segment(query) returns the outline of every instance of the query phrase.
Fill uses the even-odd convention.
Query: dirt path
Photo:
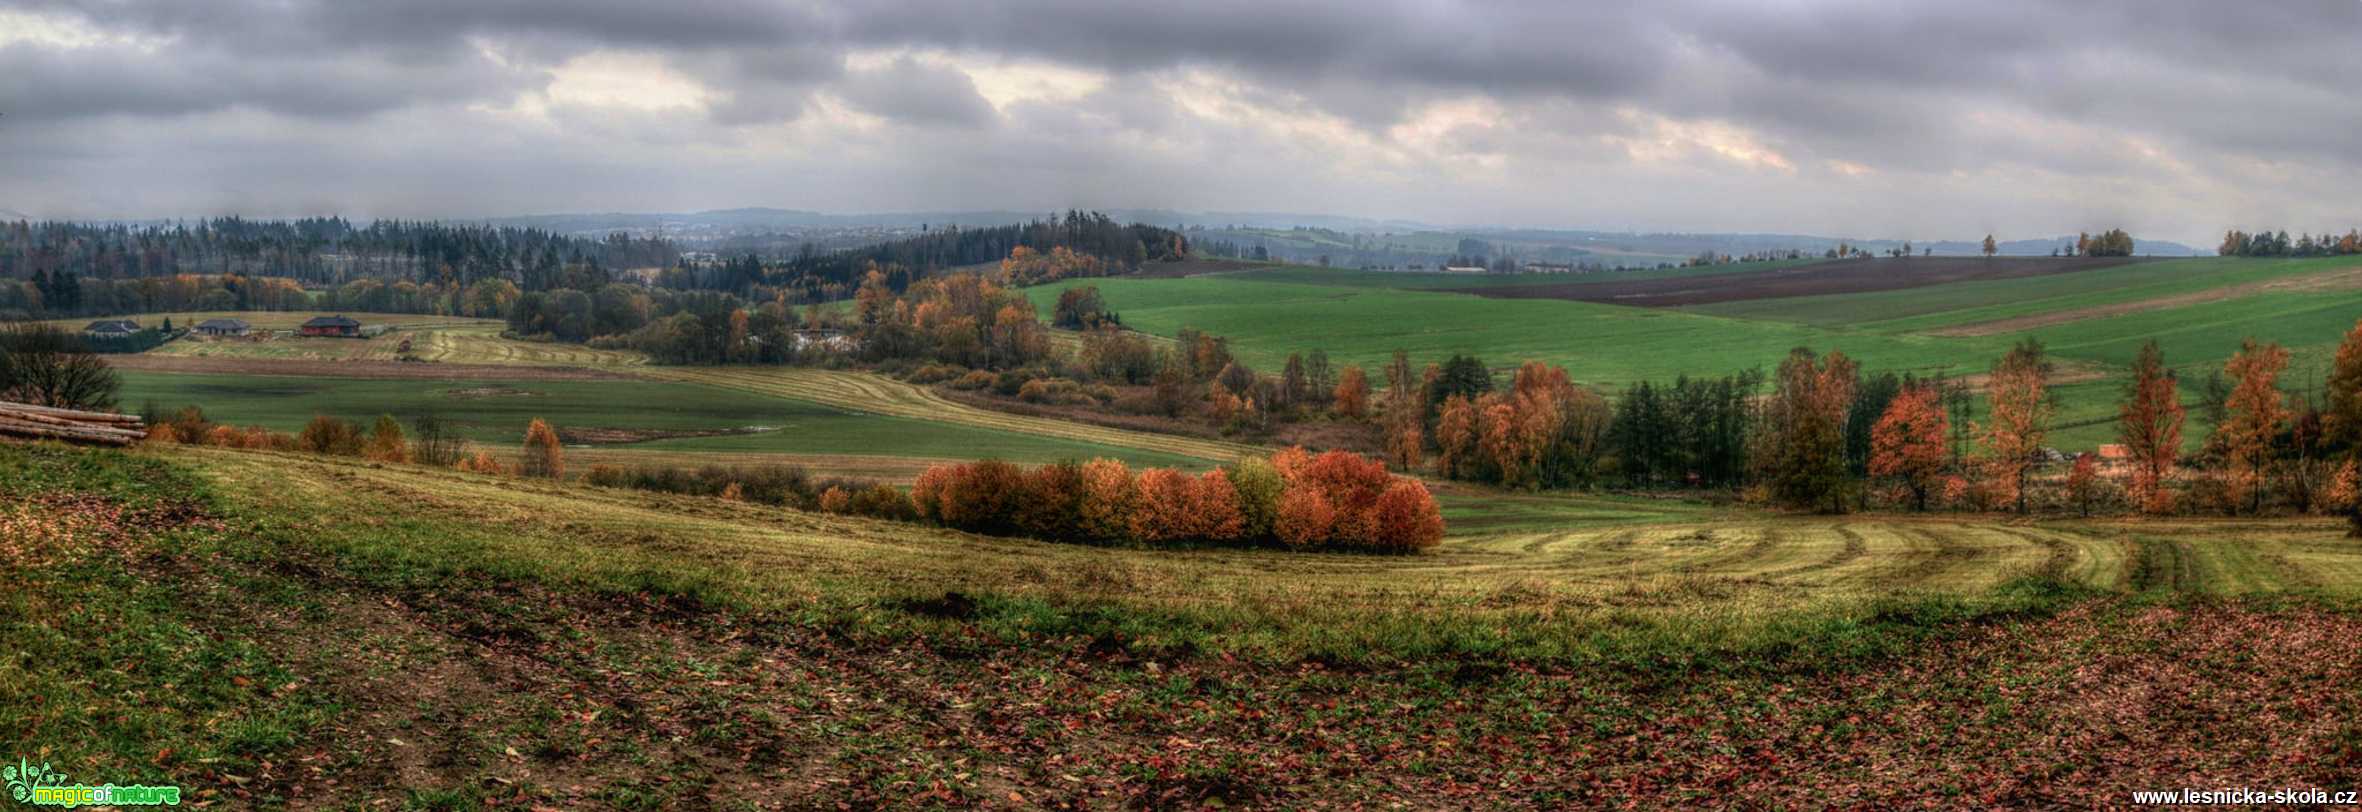
[[[2221,301],[2272,292],[2351,290],[2362,288],[2362,266],[2134,301],[2065,310],[1955,326],[1929,331],[1929,335],[1948,337],[1976,337],[2010,333],[2087,320]]]

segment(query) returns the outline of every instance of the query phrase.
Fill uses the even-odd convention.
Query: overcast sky
[[[1465,224],[1942,238],[2043,236],[2123,225],[2138,235],[2211,244],[2225,227],[2344,230],[2362,221],[2362,0],[2233,4],[2210,0],[1498,3],[1244,0],[853,0],[799,4],[748,0],[109,0],[0,0],[0,209],[40,217],[344,214],[357,217],[458,217],[576,211],[677,211],[760,205],[837,212],[1105,207],[1313,212]]]

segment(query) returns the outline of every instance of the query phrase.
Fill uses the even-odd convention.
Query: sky
[[[2029,238],[2123,226],[2139,236],[2211,245],[2226,228],[2344,231],[2362,222],[2362,0],[2230,4],[2209,0],[1446,2],[1439,0],[816,0],[379,0],[0,0],[0,217],[123,218],[218,215],[460,218],[555,212],[678,211],[764,206],[833,212],[1146,208],[1321,213],[1469,226],[1776,232],[1904,238]]]

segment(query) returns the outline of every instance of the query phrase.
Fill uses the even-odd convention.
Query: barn
[[[349,337],[360,337],[362,325],[359,321],[340,315],[316,317],[303,323],[299,328],[299,334],[306,336]]]

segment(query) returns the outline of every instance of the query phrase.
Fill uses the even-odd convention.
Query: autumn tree
[[[1358,365],[1346,367],[1340,375],[1332,396],[1332,409],[1340,416],[1350,418],[1361,418],[1368,414],[1369,385],[1365,374]]]
[[[559,479],[563,477],[564,467],[562,445],[556,431],[547,423],[538,417],[529,422],[518,467],[519,474],[529,477]]]
[[[1981,246],[1982,254],[1989,259],[1996,255],[1997,251],[1997,245],[1994,236],[1988,233],[1984,239]]]
[[[2080,515],[2088,517],[2091,511],[2091,506],[2098,493],[2098,484],[2096,457],[2089,453],[2078,454],[2065,483],[2067,493],[2071,502],[2077,506]]]
[[[2145,343],[2133,363],[2119,419],[2118,437],[2132,459],[2131,499],[2140,510],[2163,513],[2170,508],[2170,493],[2164,489],[2165,479],[2172,474],[2181,443],[2181,432],[2185,414],[2179,402],[2177,381],[2163,363],[2161,350],[2154,339]]]
[[[2259,345],[2250,338],[2225,366],[2225,373],[2234,384],[2226,405],[2226,421],[2216,428],[2216,442],[2222,450],[2235,490],[2245,489],[2250,510],[2260,510],[2266,487],[2265,469],[2271,460],[2272,442],[2289,415],[2276,382],[2289,357],[2288,351],[2276,343]]]
[[[2026,481],[2045,440],[2053,407],[2046,392],[2051,366],[2039,341],[2029,337],[2017,344],[1994,366],[1988,382],[1988,423],[1981,428],[1998,501],[2014,501],[2017,513],[2027,512]]]
[[[1926,511],[1929,492],[1939,485],[1948,460],[1946,441],[1949,420],[1933,386],[1918,385],[1905,388],[1892,399],[1872,430],[1872,449],[1868,472],[1874,476],[1895,478],[1911,493],[1915,510]]]
[[[1477,462],[1478,442],[1478,417],[1473,404],[1466,397],[1455,395],[1446,399],[1439,414],[1436,425],[1436,473],[1446,478],[1459,478],[1473,474]]]
[[[1835,349],[1818,360],[1808,348],[1798,347],[1782,362],[1774,378],[1775,392],[1765,407],[1763,431],[1758,435],[1761,448],[1755,456],[1775,499],[1795,507],[1843,512],[1846,477],[1844,427],[1858,377],[1858,365]]]
[[[2346,449],[2350,452],[2362,452],[2362,321],[2357,321],[2354,327],[2346,333],[2336,352],[2326,384],[2326,409],[2324,415],[2325,440],[2330,447]]]

